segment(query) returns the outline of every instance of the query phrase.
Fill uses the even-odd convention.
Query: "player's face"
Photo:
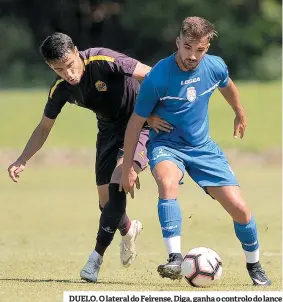
[[[178,60],[181,65],[180,67],[185,70],[192,70],[196,68],[200,62],[202,58],[206,53],[210,45],[209,41],[207,37],[205,37],[199,40],[190,40],[185,37],[181,34],[180,35],[176,41],[178,52],[177,51]]]
[[[68,52],[62,60],[58,62],[47,62],[47,63],[56,73],[58,75],[67,82],[72,85],[75,85],[79,83],[83,73],[84,67],[83,61],[82,60],[79,55],[77,48],[72,52]]]

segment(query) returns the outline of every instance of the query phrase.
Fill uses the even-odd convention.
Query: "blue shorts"
[[[237,180],[230,166],[226,157],[217,144],[214,141],[210,140],[203,145],[197,147],[183,148],[185,147],[173,148],[163,145],[162,142],[152,142],[148,147],[148,153],[149,163],[151,170],[159,163],[165,160],[168,160],[175,163],[180,170],[184,173],[186,170],[189,175],[200,187],[205,188],[209,186],[238,186]]]

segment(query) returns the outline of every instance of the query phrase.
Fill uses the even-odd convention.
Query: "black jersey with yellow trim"
[[[105,48],[91,48],[84,51],[80,51],[80,55],[84,63],[84,72],[79,84],[75,85],[71,85],[58,76],[52,85],[48,96],[48,100],[45,107],[44,113],[48,118],[55,119],[61,111],[63,107],[67,102],[73,104],[89,109],[96,113],[98,120],[113,122],[120,121],[122,124],[127,122],[130,116],[133,111],[136,98],[140,85],[138,81],[132,77],[133,73],[138,61],[121,53]]]

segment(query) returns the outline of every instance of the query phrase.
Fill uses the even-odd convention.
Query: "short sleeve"
[[[145,76],[145,78],[142,83],[137,99],[134,111],[136,114],[142,117],[147,118],[150,116],[156,105],[159,100],[159,95],[157,90],[154,86],[152,82],[150,76],[150,72],[149,74]]]
[[[145,118],[149,117],[154,110],[159,101],[164,97],[167,91],[169,83],[169,61],[163,59],[157,63],[145,77],[142,83],[137,99],[135,107],[135,112],[136,114]]]
[[[68,101],[68,94],[66,90],[64,88],[64,80],[62,79],[58,79],[52,86],[49,93],[48,98],[48,100],[45,106],[44,113],[45,116],[51,119],[56,119],[57,115],[58,116],[66,102]]]
[[[128,76],[132,76],[138,62],[137,60],[126,55],[109,49],[103,48],[101,48],[98,53],[95,61],[99,63],[99,67],[102,71],[104,73],[119,73]]]
[[[222,58],[218,57],[217,56],[217,60],[216,67],[218,80],[220,81],[219,86],[221,88],[223,88],[227,86],[229,79],[229,74],[227,65],[225,63]]]

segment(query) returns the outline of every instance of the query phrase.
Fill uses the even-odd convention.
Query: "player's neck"
[[[183,71],[187,71],[183,64],[182,63],[182,62],[178,53],[177,51],[175,54],[175,60],[178,67]]]

